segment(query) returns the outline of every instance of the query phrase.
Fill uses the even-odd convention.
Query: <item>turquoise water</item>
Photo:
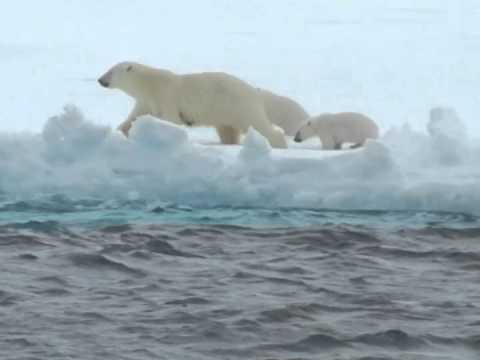
[[[463,228],[480,226],[480,217],[472,214],[449,212],[408,211],[352,210],[345,211],[326,209],[227,207],[194,207],[183,205],[140,200],[136,201],[110,201],[91,199],[73,200],[60,196],[53,196],[41,200],[19,201],[5,201],[0,204],[0,224],[17,223],[34,221],[38,222],[53,221],[68,225],[95,227],[129,223],[134,224],[219,224],[262,227],[271,226],[287,227],[292,226],[300,227],[314,225],[339,225],[344,224],[369,227],[392,229],[432,226]]]

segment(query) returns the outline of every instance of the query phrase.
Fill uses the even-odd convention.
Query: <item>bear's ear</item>
[[[132,65],[128,65],[126,69],[127,72],[130,72],[133,68],[133,66]]]

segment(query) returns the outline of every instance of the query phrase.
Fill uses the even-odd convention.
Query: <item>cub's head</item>
[[[127,92],[132,83],[133,74],[139,70],[139,64],[132,62],[123,62],[114,66],[98,79],[100,85],[106,88],[119,89]]]
[[[322,133],[326,131],[328,132],[331,127],[332,115],[331,113],[322,113],[322,114],[309,118],[300,128],[297,132],[294,139],[295,142],[301,142],[305,140],[314,136],[317,136]]]
[[[295,136],[294,139],[295,142],[301,142],[315,135],[315,130],[313,124],[311,120],[309,120],[300,127]]]

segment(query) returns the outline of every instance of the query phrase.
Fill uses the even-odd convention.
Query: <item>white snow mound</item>
[[[41,134],[0,134],[0,193],[5,198],[26,199],[42,195],[62,194],[75,198],[130,199],[131,197],[201,206],[297,207],[305,208],[457,211],[480,213],[480,174],[478,164],[480,144],[469,139],[461,121],[453,109],[434,108],[426,133],[415,132],[407,126],[389,130],[383,138],[377,141],[369,141],[363,149],[339,151],[324,151],[309,148],[273,149],[259,133],[250,128],[241,146],[204,145],[189,138],[198,132],[145,115],[135,123],[128,139],[118,131],[89,122],[75,106],[68,105],[60,115],[50,118],[46,123]]]

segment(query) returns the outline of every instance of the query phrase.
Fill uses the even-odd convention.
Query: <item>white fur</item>
[[[314,136],[318,136],[322,143],[322,149],[327,150],[340,149],[344,143],[352,143],[356,147],[362,146],[367,139],[374,139],[378,138],[379,132],[377,124],[371,119],[366,116],[359,113],[347,112],[331,114],[328,113],[319,115],[311,118],[300,128],[295,137],[295,141],[300,142]]]
[[[301,126],[309,116],[302,106],[289,97],[278,95],[268,90],[262,89],[258,89],[264,104],[267,115],[272,123],[275,124],[284,130],[285,134],[293,137]]]
[[[125,62],[116,65],[104,74],[99,80],[102,86],[119,89],[125,92],[136,100],[136,105],[128,117],[118,128],[127,135],[133,121],[141,115],[147,114],[179,124],[185,124],[189,126],[211,126],[218,128],[222,143],[238,143],[240,133],[246,132],[251,126],[268,139],[272,147],[283,148],[287,147],[286,141],[279,129],[273,126],[266,114],[262,101],[255,88],[235,77],[225,73],[201,73],[178,75],[166,70],[158,69],[131,62]]]

